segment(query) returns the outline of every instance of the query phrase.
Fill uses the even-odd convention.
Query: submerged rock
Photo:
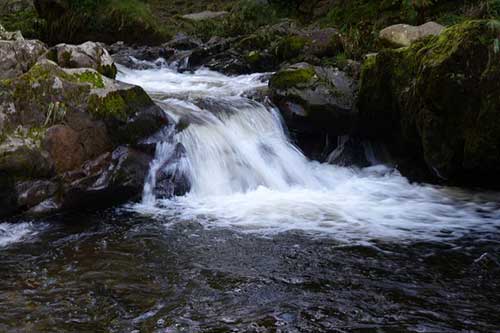
[[[395,50],[383,50],[375,56],[367,59],[363,66],[359,100],[359,106],[363,132],[367,137],[385,140],[394,152],[413,166],[424,165],[434,178],[453,183],[461,183],[500,188],[500,103],[500,58],[495,49],[499,32],[493,29],[489,21],[469,21],[446,29],[439,36],[429,37],[414,43],[409,47]]]

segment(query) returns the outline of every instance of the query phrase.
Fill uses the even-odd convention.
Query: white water
[[[36,227],[31,223],[0,223],[0,248],[25,240],[32,237],[36,235],[41,226]]]
[[[411,184],[396,171],[381,165],[359,170],[308,161],[288,140],[278,114],[273,108],[241,97],[242,93],[265,85],[258,75],[228,77],[203,69],[193,74],[180,74],[170,69],[135,71],[121,68],[120,80],[141,85],[153,95],[163,100],[162,106],[176,119],[185,117],[193,123],[174,138],[174,142],[181,142],[186,150],[187,162],[181,167],[192,183],[191,193],[171,199],[156,199],[152,193],[154,182],[150,175],[142,204],[134,206],[135,210],[168,221],[199,221],[209,227],[220,226],[234,228],[242,231],[269,234],[292,230],[298,230],[332,236],[342,240],[397,239],[401,240],[420,239],[434,240],[456,238],[472,232],[500,232],[500,207],[498,195],[494,193],[472,193],[457,189]],[[153,172],[164,163],[171,151],[172,143],[158,145],[156,161],[152,165]]]

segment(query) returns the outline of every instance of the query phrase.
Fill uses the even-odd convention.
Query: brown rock
[[[85,154],[78,132],[67,126],[63,125],[55,125],[47,130],[47,133],[44,142],[44,147],[49,153],[54,163],[55,168],[58,173],[61,173],[72,170],[80,166],[84,162]]]

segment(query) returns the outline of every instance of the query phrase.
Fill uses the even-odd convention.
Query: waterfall
[[[371,238],[428,239],[457,238],[474,229],[491,232],[498,228],[500,209],[494,194],[484,192],[480,194],[459,189],[427,185],[411,184],[392,167],[379,164],[366,167],[349,165],[349,156],[362,157],[365,166],[379,162],[376,157],[383,156],[383,149],[366,142],[352,142],[346,137],[339,138],[338,149],[330,154],[330,162],[343,161],[340,165],[310,161],[290,142],[278,110],[265,101],[256,101],[246,97],[266,87],[266,75],[258,74],[230,77],[204,69],[191,73],[179,73],[171,68],[165,67],[160,69],[135,71],[120,67],[119,79],[144,87],[176,124],[176,129],[166,129],[156,140],[156,155],[147,178],[142,203],[132,207],[135,211],[156,216],[165,221],[198,221],[209,226],[216,225],[254,232],[272,233],[295,230],[334,235],[343,240],[363,240]]]

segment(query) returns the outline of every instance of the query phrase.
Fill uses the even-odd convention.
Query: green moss
[[[113,118],[125,122],[128,118],[128,111],[129,107],[123,98],[119,93],[111,93],[104,97],[100,97],[96,95],[91,95],[89,102],[89,108],[92,113],[100,118],[105,119]]]
[[[308,42],[306,38],[299,36],[289,36],[280,41],[277,48],[276,52],[279,58],[283,60],[289,60],[294,58],[300,55]]]
[[[306,83],[313,79],[316,75],[315,71],[313,67],[303,68],[294,70],[290,70],[282,71],[277,73],[271,78],[270,83],[270,87],[274,89],[287,89],[301,84],[302,83]]]
[[[91,84],[93,88],[103,88],[105,87],[102,76],[98,72],[90,71],[85,71],[85,72],[74,74],[78,82],[89,83]]]
[[[260,52],[258,51],[252,51],[248,53],[245,58],[246,58],[246,61],[251,64],[255,64],[259,62],[261,60],[262,56]]]
[[[103,75],[110,78],[115,79],[118,71],[117,72],[117,67],[113,64],[111,65],[105,66],[99,65],[97,71]]]

